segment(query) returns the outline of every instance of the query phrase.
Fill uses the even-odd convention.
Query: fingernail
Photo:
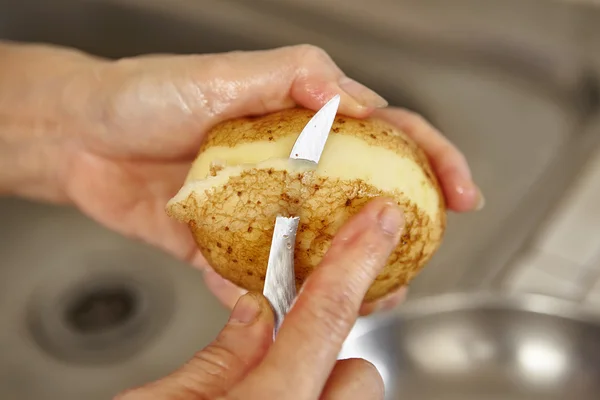
[[[452,182],[451,186],[449,186],[449,190],[453,192],[453,196],[456,195],[458,211],[463,212],[479,211],[485,207],[485,199],[480,188],[469,178],[465,178],[463,174],[454,173],[454,174],[447,175],[447,182]]]
[[[380,226],[383,231],[389,235],[394,237],[398,236],[403,223],[403,214],[399,208],[396,205],[388,203],[384,208],[379,214],[378,218]]]
[[[249,324],[257,319],[260,313],[260,305],[257,300],[252,293],[249,293],[239,298],[233,309],[230,319],[229,323]]]
[[[478,211],[482,210],[484,208],[485,204],[485,198],[482,193],[480,188],[477,188],[477,204],[475,210]]]
[[[352,79],[347,77],[342,77],[338,83],[341,89],[354,99],[361,105],[365,107],[380,108],[387,107],[388,103],[385,99],[372,90]]]

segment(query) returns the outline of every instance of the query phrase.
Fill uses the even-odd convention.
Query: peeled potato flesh
[[[446,224],[445,203],[437,180],[423,152],[404,133],[381,121],[373,119],[360,120],[342,116],[336,118],[324,152],[316,169],[310,163],[289,159],[289,154],[298,135],[315,112],[304,109],[295,108],[259,117],[235,119],[220,124],[210,131],[181,189],[167,204],[167,213],[181,222],[187,223],[202,253],[209,263],[221,276],[248,290],[262,291],[276,215],[299,216],[300,220],[296,243],[295,264],[296,281],[298,288],[323,257],[338,229],[370,199],[381,196],[393,198],[404,211],[406,225],[400,242],[367,294],[365,300],[375,300],[408,283],[428,261],[440,245]]]

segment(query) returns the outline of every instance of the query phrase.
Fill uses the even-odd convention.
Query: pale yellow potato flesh
[[[321,159],[315,171],[316,176],[326,177],[343,180],[362,180],[384,191],[397,191],[402,192],[416,203],[432,218],[436,218],[439,208],[440,198],[435,187],[427,184],[427,177],[419,165],[411,159],[399,157],[396,153],[388,149],[370,145],[355,137],[338,135],[330,137]],[[292,134],[271,142],[243,143],[234,148],[220,146],[209,148],[195,160],[186,179],[186,183],[173,200],[179,201],[188,196],[193,192],[203,191],[212,185],[223,185],[230,176],[242,174],[242,169],[267,168],[292,170],[299,167],[290,165],[289,155],[297,136]],[[217,174],[216,178],[206,180],[210,175],[210,166],[215,159],[223,162],[226,167]]]
[[[189,225],[199,247],[209,263],[223,277],[249,290],[262,290],[275,218],[278,214],[300,216],[300,225],[296,245],[296,278],[299,287],[322,258],[338,228],[373,197],[382,196],[394,198],[405,211],[406,227],[401,242],[390,258],[387,265],[367,294],[366,300],[374,300],[409,282],[431,257],[440,244],[446,221],[444,200],[438,184],[424,155],[406,135],[379,121],[361,121],[344,117],[337,118],[319,164],[315,169],[312,164],[289,159],[289,153],[303,126],[314,113],[308,110],[292,109],[256,119],[245,119],[225,122],[209,133],[207,142],[194,162],[183,187],[167,204],[167,213]],[[239,136],[236,143],[218,137],[228,134]]]

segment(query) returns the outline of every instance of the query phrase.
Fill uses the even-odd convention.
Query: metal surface
[[[357,357],[366,358],[376,366],[385,380],[387,400],[550,400],[567,399],[588,400],[597,399],[600,392],[600,316],[597,311],[583,309],[578,304],[540,296],[515,297],[511,298],[487,294],[452,294],[409,302],[398,313],[361,320],[344,346],[340,358]]]
[[[338,94],[328,101],[310,120],[300,134],[293,147],[290,154],[290,159],[306,160],[318,164],[324,149],[340,103],[340,95]]]
[[[276,335],[296,296],[296,286],[294,270],[294,260],[295,240],[299,221],[299,217],[287,218],[278,215],[276,220],[263,292],[264,296],[269,300],[275,312],[275,320],[274,335]],[[306,161],[317,165],[323,152],[340,103],[340,95],[335,95],[316,113],[306,125],[298,137],[291,151],[290,159]]]
[[[285,316],[291,307],[296,295],[296,288],[294,268],[294,252],[296,235],[299,221],[298,217],[289,218],[278,216],[276,220],[270,252],[263,293],[273,307],[275,318],[274,336],[277,334]]]

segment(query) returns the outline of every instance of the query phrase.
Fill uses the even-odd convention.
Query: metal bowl
[[[370,360],[379,370],[386,384],[386,399],[447,400],[534,400],[565,399],[590,400],[600,398],[600,313],[577,304],[542,296],[508,297],[491,294],[451,294],[408,302],[399,312],[364,319],[359,321],[344,346],[339,358],[359,357]]]

